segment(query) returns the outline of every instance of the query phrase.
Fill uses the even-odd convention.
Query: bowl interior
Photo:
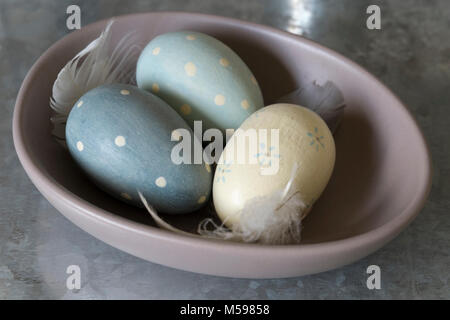
[[[316,243],[347,238],[378,228],[400,215],[409,206],[413,199],[420,196],[427,177],[425,173],[428,162],[420,133],[408,113],[390,93],[366,72],[344,59],[307,41],[263,28],[255,28],[245,24],[240,25],[224,20],[213,20],[206,17],[185,15],[182,19],[175,15],[160,14],[156,15],[148,14],[118,18],[113,27],[114,42],[131,30],[137,30],[142,45],[161,33],[180,30],[193,30],[207,33],[219,39],[236,51],[254,73],[262,89],[266,105],[273,103],[276,99],[297,87],[314,80],[321,82],[332,80],[343,92],[347,106],[344,118],[335,135],[337,156],[334,173],[324,193],[304,222],[303,243]],[[52,179],[54,183],[96,206],[122,217],[154,227],[153,221],[145,211],[125,204],[107,195],[91,183],[73,161],[68,153],[51,136],[49,99],[53,82],[62,66],[93,39],[97,37],[104,26],[103,21],[67,36],[51,48],[38,66],[39,80],[31,83],[23,98],[24,109],[19,122],[27,152],[43,172]],[[209,208],[189,215],[164,217],[176,226],[190,231],[195,230],[198,222],[210,213]]]

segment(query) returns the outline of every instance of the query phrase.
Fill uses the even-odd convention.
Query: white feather
[[[61,69],[54,83],[50,100],[50,106],[54,112],[50,120],[54,126],[53,134],[59,141],[64,141],[65,123],[70,112],[76,101],[83,95],[90,90],[103,84],[120,83],[129,83],[133,82],[135,71],[135,67],[140,48],[136,45],[137,39],[135,32],[128,33],[121,39],[113,50],[111,50],[111,26],[115,22],[111,20],[98,38],[94,40],[86,47],[82,50]]]
[[[296,164],[292,169],[291,176],[284,189],[265,197],[259,197],[252,199],[246,203],[243,209],[238,213],[239,217],[238,221],[234,223],[230,229],[224,226],[225,220],[222,225],[218,225],[210,218],[203,220],[198,227],[198,233],[206,237],[247,242],[255,242],[275,245],[300,243],[301,237],[301,220],[306,216],[308,209],[303,200],[299,191],[291,189],[298,168]]]
[[[183,231],[174,227],[160,218],[155,209],[150,205],[148,203],[144,196],[143,196],[141,192],[138,191],[139,196],[141,200],[145,207],[152,217],[157,225],[161,228],[176,233],[184,235],[193,236],[197,236],[193,234],[188,232]]]
[[[295,178],[298,166],[296,164],[292,170],[291,176],[288,182],[284,188],[267,197],[256,198],[248,201],[243,209],[239,214],[239,223],[235,223],[231,229],[225,227],[225,220],[220,226],[211,218],[207,218],[201,221],[197,228],[198,235],[183,231],[162,220],[154,208],[148,204],[146,200],[140,192],[139,195],[145,207],[155,221],[158,226],[164,229],[178,234],[199,237],[242,242],[256,242],[266,244],[292,244],[299,243],[301,239],[301,220],[306,216],[308,209],[300,196],[300,192],[291,190],[292,183]]]

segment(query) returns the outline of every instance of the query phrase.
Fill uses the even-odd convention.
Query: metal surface
[[[450,22],[449,17],[450,5],[449,1],[360,1],[242,0],[234,1],[197,0],[120,1],[116,0],[90,1],[0,0],[0,278],[0,299],[45,298],[67,299],[100,298],[165,298],[172,299],[231,298],[293,299],[304,298],[450,298],[449,282],[450,208],[450,152],[447,145],[450,95]],[[81,7],[83,25],[111,16],[135,12],[170,10],[200,12],[228,16],[272,26],[312,39],[341,53],[362,65],[377,76],[401,98],[414,114],[426,137],[433,157],[434,173],[432,191],[426,206],[412,225],[386,247],[359,262],[337,270],[307,277],[278,280],[249,280],[220,278],[184,272],[145,262],[102,243],[74,226],[61,215],[40,195],[25,174],[14,151],[11,133],[11,122],[14,103],[20,85],[27,71],[44,50],[61,37],[70,32],[66,27],[66,9],[72,3]],[[368,30],[366,26],[366,8],[371,4],[379,4],[381,8],[382,30]],[[72,291],[66,288],[66,270],[69,265],[79,265],[81,269],[81,289]],[[381,267],[381,290],[370,290],[366,288],[367,267],[373,264]]]

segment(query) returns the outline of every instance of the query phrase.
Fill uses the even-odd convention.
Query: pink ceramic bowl
[[[224,242],[179,235],[157,228],[147,213],[124,204],[103,193],[88,181],[65,151],[51,137],[49,98],[53,82],[62,66],[101,32],[107,22],[103,21],[88,26],[61,39],[43,54],[29,72],[21,87],[15,107],[13,129],[15,146],[21,162],[31,180],[52,205],[79,227],[108,244],[149,261],[189,271],[223,276],[253,278],[273,278],[297,276],[325,271],[351,263],[377,250],[392,239],[411,222],[423,206],[430,187],[430,159],[424,139],[414,120],[403,104],[383,85],[365,70],[337,53],[302,38],[267,27],[227,18],[197,14],[179,13],[146,13],[118,17],[113,27],[115,41],[131,30],[136,30],[148,41],[157,35],[171,31],[186,29],[208,33],[226,43],[240,55],[254,73],[260,84],[267,104],[298,86],[313,80],[321,82],[332,80],[342,91],[348,107],[341,125],[336,134],[337,159],[333,176],[326,190],[304,222],[303,243],[298,245],[275,246]],[[192,231],[205,213],[199,212],[190,215],[165,218],[178,227]]]

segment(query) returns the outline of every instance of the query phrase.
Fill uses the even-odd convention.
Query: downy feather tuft
[[[103,84],[120,83],[133,83],[135,76],[135,68],[138,55],[141,49],[136,43],[137,37],[135,32],[128,33],[120,40],[111,52],[111,27],[115,21],[111,20],[98,38],[94,40],[86,47],[82,50],[63,67],[59,73],[53,85],[52,96],[50,99],[50,106],[53,110],[53,114],[50,119],[53,124],[54,129],[52,133],[58,141],[64,145],[65,141],[65,124],[68,116],[75,102],[83,95],[90,90]]]

